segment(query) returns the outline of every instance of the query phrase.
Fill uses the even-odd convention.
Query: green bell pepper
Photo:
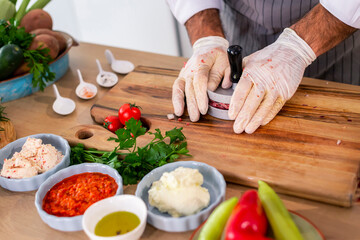
[[[198,240],[216,240],[220,239],[221,236],[226,224],[228,219],[231,214],[231,213],[238,201],[238,197],[234,197],[227,200],[222,203],[213,211],[204,225],[199,235]]]
[[[304,240],[299,230],[292,219],[290,214],[279,197],[271,187],[266,183],[262,181],[258,181],[259,186],[258,190],[258,194],[267,217],[270,224],[274,233],[276,240]]]

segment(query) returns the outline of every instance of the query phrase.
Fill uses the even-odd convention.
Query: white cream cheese
[[[163,173],[159,181],[154,181],[149,191],[149,204],[158,208],[162,212],[167,212],[174,217],[177,217],[191,215],[198,212],[209,205],[210,199],[210,195],[207,189],[201,186],[203,183],[203,175],[196,169],[179,167],[173,171]]]
[[[31,177],[44,172],[52,168],[56,165],[62,160],[63,156],[56,148],[49,144],[43,144],[41,139],[32,138],[28,138],[22,148],[21,152],[15,152],[11,159],[4,159],[4,163],[3,167],[1,171],[1,176],[9,178],[26,178]]]

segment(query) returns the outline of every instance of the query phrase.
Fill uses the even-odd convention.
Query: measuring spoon
[[[83,80],[82,75],[79,69],[77,69],[77,71],[80,83],[77,87],[76,90],[76,94],[79,98],[86,99],[90,99],[96,96],[97,92],[97,88],[94,84],[88,83]]]
[[[67,115],[71,113],[75,110],[75,106],[76,106],[74,101],[68,98],[63,97],[60,95],[56,85],[54,84],[53,83],[53,88],[56,98],[56,99],[53,104],[53,110],[57,113],[61,115]]]
[[[124,60],[116,60],[110,50],[106,49],[105,51],[105,55],[107,60],[111,65],[112,70],[121,74],[126,74],[134,70],[134,64],[128,61]]]
[[[96,61],[99,71],[99,75],[98,73],[96,80],[99,85],[103,87],[111,87],[115,85],[118,81],[118,79],[117,75],[111,72],[105,71],[102,68],[99,60],[97,58]]]

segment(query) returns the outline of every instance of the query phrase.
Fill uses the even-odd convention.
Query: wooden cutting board
[[[178,70],[147,67],[140,66],[123,79],[92,107],[91,115],[96,122],[100,123],[107,115],[116,114],[118,109],[122,104],[130,102],[142,106],[142,115],[150,126],[150,131],[159,128],[164,131],[177,127],[182,127],[188,142],[188,147],[193,157],[188,159],[204,162],[217,168],[224,176],[227,181],[255,187],[258,180],[263,180],[269,183],[279,192],[347,207],[355,201],[358,182],[360,157],[360,87],[349,85],[305,78],[294,96],[271,123],[258,129],[254,134],[234,134],[232,127],[233,122],[214,118],[208,115],[202,117],[199,122],[192,123],[186,114],[182,119],[168,120],[166,115],[173,112],[171,100],[171,89],[173,81],[178,75]],[[113,149],[106,140],[96,140],[88,147],[107,148]]]

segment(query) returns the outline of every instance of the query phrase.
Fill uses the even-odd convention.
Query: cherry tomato
[[[111,115],[107,117],[106,117],[103,123],[104,128],[105,128],[109,130],[114,133],[115,133],[116,130],[123,127],[123,126],[119,120],[118,116]]]
[[[129,120],[130,118],[134,118],[136,120],[140,120],[141,114],[139,107],[134,104],[127,103],[127,104],[122,105],[119,110],[119,119],[122,124],[125,125],[125,122]]]

